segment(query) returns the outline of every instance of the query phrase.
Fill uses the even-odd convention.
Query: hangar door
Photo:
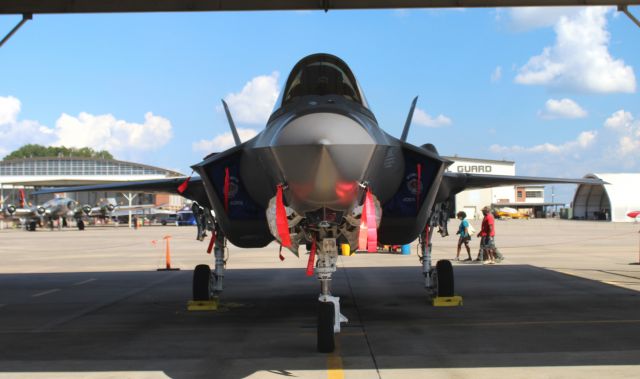
[[[604,185],[585,185],[583,184],[578,187],[576,191],[573,203],[573,219],[596,220],[611,220],[611,205],[610,200]]]

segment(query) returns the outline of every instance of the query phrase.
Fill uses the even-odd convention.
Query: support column
[[[128,194],[124,194],[123,192],[123,196],[127,199],[129,204],[128,219],[128,227],[131,228],[132,228],[132,210],[131,210],[133,198],[134,200],[137,196],[137,194],[132,194],[130,191]]]
[[[215,268],[213,273],[214,277],[214,286],[213,291],[216,296],[223,291],[223,285],[225,266],[224,253],[225,243],[226,239],[224,234],[220,228],[216,228],[216,233],[217,237],[215,243],[214,249],[215,261]]]

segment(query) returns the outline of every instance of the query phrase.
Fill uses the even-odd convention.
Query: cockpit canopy
[[[345,62],[335,56],[327,54],[314,54],[304,58],[295,65],[290,74],[278,105],[283,106],[288,104],[303,96],[314,95],[324,96],[325,95],[337,95],[342,96],[347,99],[358,103],[364,107],[368,107],[353,74]]]

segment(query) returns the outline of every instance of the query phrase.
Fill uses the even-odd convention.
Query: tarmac
[[[186,305],[191,296],[191,271],[196,264],[214,261],[205,251],[208,243],[195,241],[195,227],[145,227],[135,231],[121,227],[90,227],[83,232],[72,230],[27,232],[18,230],[0,230],[0,378],[497,378],[640,378],[640,264],[640,243],[639,224],[536,219],[497,221],[496,243],[506,260],[496,265],[454,263],[456,292],[465,299],[462,307],[439,308],[428,304],[415,246],[410,255],[360,253],[339,258],[339,271],[334,275],[333,294],[341,297],[342,312],[350,319],[336,338],[337,352],[325,354],[316,353],[316,323],[317,279],[304,276],[307,258],[284,252],[285,261],[279,261],[277,244],[261,249],[242,249],[230,246],[221,309],[215,312],[187,312]],[[455,258],[457,220],[450,223],[451,237],[434,236],[434,260]],[[172,265],[181,271],[155,271],[164,265],[165,235],[171,235]],[[478,239],[472,239],[472,255],[477,255]]]

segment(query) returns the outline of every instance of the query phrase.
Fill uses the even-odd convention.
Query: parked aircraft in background
[[[192,167],[201,176],[129,183],[60,188],[39,193],[105,190],[176,193],[195,201],[194,216],[198,224],[198,239],[202,239],[206,229],[213,232],[212,245],[215,251],[215,269],[212,273],[208,265],[197,265],[193,279],[194,300],[206,300],[222,292],[225,266],[225,246],[228,240],[240,248],[263,247],[275,240],[296,254],[300,245],[311,245],[306,274],[316,274],[321,284],[319,299],[317,334],[319,351],[328,352],[334,350],[334,335],[345,320],[340,313],[339,298],[331,295],[331,278],[336,269],[338,250],[340,243],[349,244],[352,250],[377,251],[378,242],[385,245],[403,245],[418,239],[426,288],[432,296],[452,296],[454,292],[453,268],[448,260],[439,261],[434,269],[431,264],[432,227],[446,224],[454,195],[466,189],[522,184],[573,183],[603,184],[597,179],[562,179],[444,172],[453,162],[441,156],[432,144],[415,146],[406,142],[417,98],[413,101],[400,140],[382,131],[351,69],[338,57],[326,54],[314,54],[304,58],[294,66],[264,130],[249,141],[241,142],[229,111],[223,101],[236,146],[220,153],[211,154]]]
[[[83,212],[85,212],[85,208],[79,205],[75,200],[65,197],[59,197],[48,201],[40,206],[34,206],[23,208],[19,208],[12,205],[7,205],[5,209],[5,214],[23,220],[23,223],[28,231],[35,231],[37,225],[47,223],[53,230],[53,224],[55,220],[59,221],[59,227],[70,218],[75,219],[79,230],[84,230],[84,223],[82,219]]]
[[[524,213],[520,213],[517,209],[508,207],[501,207],[503,208],[498,208],[494,210],[494,214],[496,218],[505,219],[529,219],[529,214]]]
[[[83,208],[86,214],[90,217],[100,217],[105,218],[111,216],[114,212],[119,211],[128,211],[145,210],[152,209],[157,207],[161,207],[162,205],[149,204],[127,205],[117,205],[110,202],[106,200],[100,200],[96,206],[92,207],[88,205],[84,205]]]

